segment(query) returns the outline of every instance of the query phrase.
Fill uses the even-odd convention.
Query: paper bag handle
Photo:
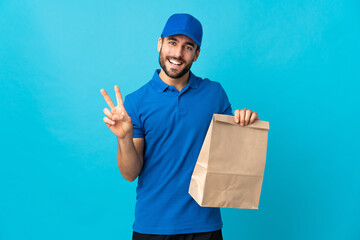
[[[234,118],[234,116],[219,114],[213,114],[213,120],[215,121],[222,122],[230,124],[238,125],[241,126],[238,123],[235,123]],[[260,129],[267,130],[269,130],[269,122],[265,121],[257,120],[255,122],[251,124],[246,126],[242,126],[243,127]]]

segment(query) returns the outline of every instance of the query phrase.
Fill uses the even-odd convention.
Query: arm
[[[143,160],[144,138],[133,138],[133,124],[131,118],[128,114],[123,104],[122,98],[119,87],[115,86],[114,88],[118,105],[117,104],[116,108],[111,99],[103,88],[101,92],[105,100],[110,107],[111,111],[107,108],[103,109],[106,116],[103,120],[111,131],[115,134],[118,140],[118,146],[117,161],[120,172],[125,179],[131,182],[134,181],[141,171],[143,164]]]
[[[144,138],[137,138],[129,139],[131,138],[122,139],[118,138],[118,146],[117,161],[120,172],[124,178],[130,182],[134,181],[137,177],[141,171],[143,166],[143,162]]]

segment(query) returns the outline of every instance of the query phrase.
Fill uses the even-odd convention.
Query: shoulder
[[[194,76],[195,78],[199,85],[199,86],[203,87],[216,88],[221,88],[221,84],[219,82],[212,80],[211,80],[208,78],[202,78],[195,75]]]
[[[196,77],[198,82],[199,87],[203,89],[209,90],[213,90],[218,92],[223,90],[223,89],[220,82],[212,80],[211,80],[208,78],[206,78]]]
[[[206,92],[207,95],[211,95],[214,98],[224,99],[227,98],[227,95],[225,91],[220,82],[212,80],[211,80],[208,78],[204,78],[196,77],[198,82],[199,89],[202,91]]]
[[[125,96],[125,102],[128,101],[132,101],[130,102],[135,103],[139,101],[145,96],[149,94],[149,89],[150,85],[148,81],[147,83],[142,86],[138,89],[132,92]]]

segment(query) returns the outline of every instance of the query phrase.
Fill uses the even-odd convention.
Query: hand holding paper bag
[[[234,117],[228,115],[214,114],[192,175],[189,189],[189,193],[200,206],[234,208],[258,209],[266,158],[267,141],[269,126],[269,122],[258,120],[251,124],[246,126],[241,126],[234,122]]]

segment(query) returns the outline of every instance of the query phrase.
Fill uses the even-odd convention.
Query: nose
[[[177,47],[176,45],[176,49],[175,47],[173,54],[174,52],[174,57],[178,58],[182,58],[183,56],[183,51],[182,47],[178,45]]]

